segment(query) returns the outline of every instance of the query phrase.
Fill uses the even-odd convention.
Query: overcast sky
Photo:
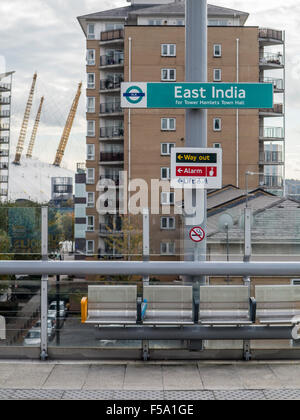
[[[12,149],[14,153],[29,90],[34,71],[38,71],[38,81],[27,142],[28,142],[31,128],[41,95],[45,95],[45,106],[38,138],[34,154],[49,163],[53,161],[66,119],[79,82],[85,82],[85,39],[76,16],[129,5],[126,0],[0,0],[0,73],[6,64],[6,70],[15,70],[13,97],[12,142]],[[216,0],[209,3],[249,12],[250,16],[247,24],[286,30],[286,36],[287,118],[287,176],[300,179],[300,103],[300,56],[299,52],[300,38],[300,0],[274,0],[270,1],[252,0]],[[83,91],[77,116],[73,128],[63,164],[70,169],[75,169],[75,163],[85,161],[85,136],[86,132],[85,115],[85,95]],[[276,122],[270,120],[269,126]]]

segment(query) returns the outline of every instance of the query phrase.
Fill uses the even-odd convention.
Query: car
[[[48,311],[48,318],[55,316],[56,319],[57,313],[57,303],[56,301],[52,301],[49,306]],[[64,319],[66,317],[67,313],[64,301],[60,301],[59,304],[59,315],[61,319]]]
[[[55,331],[55,322],[51,319],[48,318],[47,323],[47,329],[48,339],[52,339],[54,337]],[[32,329],[33,330],[41,330],[41,321],[39,320]]]
[[[41,343],[41,330],[39,329],[32,329],[30,330],[29,330],[24,340],[24,345],[29,346],[39,346]]]

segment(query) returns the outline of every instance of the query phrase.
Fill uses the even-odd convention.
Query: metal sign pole
[[[186,82],[207,82],[207,0],[186,0]],[[186,109],[186,147],[195,148],[207,148],[207,109]],[[200,243],[196,243],[191,240],[189,235],[192,227],[187,218],[185,229],[185,261],[206,261],[206,238]],[[204,190],[204,204],[205,208],[204,215],[204,221],[198,225],[206,232],[207,222],[207,194]],[[198,277],[190,278],[195,284],[199,283],[203,285],[206,281],[205,275]],[[194,188],[193,193],[193,206],[197,206],[196,199],[196,191]]]
[[[149,210],[144,208],[143,213],[143,261],[145,262],[149,262],[150,260],[150,233],[149,214]],[[143,284],[145,285],[149,285],[149,276],[144,276],[143,279]]]
[[[41,354],[40,356],[43,361],[47,359],[48,355],[48,343],[47,330],[48,308],[48,275],[43,275],[41,281]],[[42,207],[41,212],[41,245],[42,261],[48,261],[48,207]]]

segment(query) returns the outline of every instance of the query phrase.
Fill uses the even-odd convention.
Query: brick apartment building
[[[150,187],[151,179],[170,180],[170,153],[173,146],[183,147],[185,143],[185,110],[123,110],[120,105],[120,85],[122,81],[153,82],[185,82],[185,2],[178,0],[131,0],[131,5],[124,7],[83,16],[78,18],[87,40],[87,137],[86,192],[90,198],[86,211],[87,224],[86,241],[86,253],[90,255],[114,257],[119,256],[114,247],[108,247],[105,239],[113,227],[115,235],[121,234],[122,228],[117,216],[99,216],[96,210],[96,203],[100,192],[96,190],[99,179],[108,178],[115,181],[117,190],[123,188],[119,181],[119,171],[127,171],[129,179],[144,179]],[[245,190],[246,171],[254,172],[248,177],[249,189],[260,187],[282,196],[285,174],[284,166],[285,146],[285,120],[284,59],[285,53],[284,32],[245,25],[249,15],[241,11],[209,5],[208,10],[208,82],[273,82],[275,90],[275,104],[273,109],[247,110],[208,110],[208,147],[223,148],[223,185],[231,184]],[[151,254],[153,258],[178,259],[180,252],[179,217],[173,214],[174,205],[178,199],[175,192],[161,194],[161,214],[151,217],[150,231],[151,241]],[[163,214],[164,208],[171,204],[171,214]]]

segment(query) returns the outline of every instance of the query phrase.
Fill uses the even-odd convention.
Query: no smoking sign
[[[205,231],[200,227],[194,227],[190,232],[190,239],[194,242],[198,243],[202,242],[205,238]]]

